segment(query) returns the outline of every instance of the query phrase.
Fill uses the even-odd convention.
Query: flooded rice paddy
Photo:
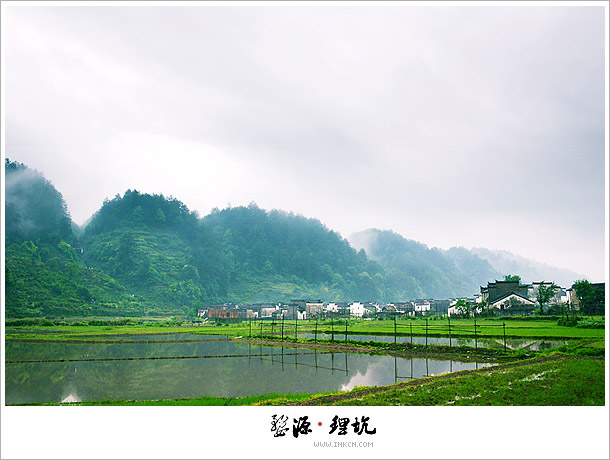
[[[233,397],[274,393],[315,393],[350,390],[357,386],[382,386],[411,379],[486,366],[491,364],[446,359],[404,358],[353,353],[336,353],[288,347],[275,347],[236,342],[219,335],[206,336],[195,334],[165,334],[161,335],[113,337],[101,343],[36,343],[21,341],[6,341],[6,404],[137,399],[159,399],[190,398],[206,396]],[[372,340],[361,335],[357,340]]]

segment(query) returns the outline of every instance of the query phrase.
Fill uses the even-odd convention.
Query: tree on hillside
[[[511,281],[516,282],[514,281],[521,283],[521,277],[518,275],[514,275],[508,274],[510,275],[505,275],[504,280],[505,281]]]
[[[555,293],[559,288],[553,281],[549,286],[542,281],[539,287],[536,295],[536,299],[540,306],[540,313],[544,315],[544,305],[550,301],[554,297]]]

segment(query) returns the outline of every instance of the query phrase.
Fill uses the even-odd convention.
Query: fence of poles
[[[399,321],[395,314],[392,318],[392,329],[386,336],[393,336],[393,342],[398,344],[399,338],[408,337],[411,344],[415,343],[415,337],[422,337],[426,346],[428,346],[432,338],[448,338],[450,348],[456,339],[465,338],[474,338],[474,348],[477,349],[481,334],[481,328],[489,329],[502,327],[501,334],[486,334],[486,338],[501,337],[504,351],[508,350],[507,337],[507,325],[505,321],[501,323],[490,323],[483,326],[474,318],[471,324],[464,322],[452,322],[450,316],[443,320],[431,320],[425,317],[423,323],[409,318],[405,321]],[[329,334],[331,343],[335,341],[335,337],[339,331],[343,332],[343,342],[348,343],[350,335],[350,324],[348,319],[332,318],[321,322],[317,319],[308,321],[300,320],[296,317],[294,321],[294,339],[299,340],[299,326],[308,328],[304,332],[309,333],[313,332],[314,343],[318,342],[320,332]],[[248,335],[252,338],[275,337],[279,336],[282,341],[293,334],[286,334],[286,319],[281,316],[281,320],[276,318],[254,320],[250,318],[248,322]],[[512,329],[524,329],[528,326],[508,326]],[[352,332],[351,337],[356,336],[367,333],[359,332]],[[258,322],[258,333],[254,332],[257,327],[252,324]],[[414,333],[414,323],[417,328]]]
[[[449,341],[449,347],[453,346],[453,343],[456,338],[474,338],[474,347],[478,350],[478,344],[482,326],[477,323],[477,319],[473,318],[473,324],[451,322],[451,317],[447,317],[446,322],[442,320],[434,320],[424,319],[424,324],[419,324],[420,332],[419,336],[423,336],[425,345],[429,345],[429,339],[436,337],[448,337]],[[405,336],[410,336],[410,343],[414,343],[413,322],[410,318],[407,324],[399,323],[394,316],[393,320],[394,330],[394,343],[397,343],[398,337]],[[504,321],[500,324],[485,324],[484,328],[497,328],[502,327],[502,344],[505,352],[508,347],[507,343],[506,322]],[[399,328],[408,328],[408,332],[400,332]],[[497,334],[492,335],[497,337]]]

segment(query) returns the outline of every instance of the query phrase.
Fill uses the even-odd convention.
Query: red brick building
[[[236,321],[238,318],[238,310],[213,309],[209,309],[208,312],[208,318],[212,320],[225,320]]]

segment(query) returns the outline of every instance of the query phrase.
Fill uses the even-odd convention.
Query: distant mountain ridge
[[[403,280],[412,279],[422,293],[434,296],[450,292],[449,297],[469,295],[479,292],[479,287],[490,281],[501,279],[507,274],[519,275],[526,284],[537,281],[552,281],[563,287],[568,287],[578,280],[586,277],[572,271],[543,264],[509,252],[479,248],[468,249],[461,247],[453,247],[447,250],[436,248],[430,248],[425,244],[405,238],[389,230],[368,229],[351,235],[348,240],[357,249],[364,249],[369,257],[380,264],[388,273],[398,276],[397,271],[401,271],[400,276]],[[431,283],[428,273],[437,271],[435,280],[442,281],[442,288],[436,283]],[[456,278],[462,281],[456,283]]]
[[[363,249],[370,258],[380,264],[386,272],[386,281],[391,288],[395,290],[399,298],[412,299],[414,293],[419,298],[444,298],[470,296],[479,292],[479,288],[488,281],[504,275],[492,267],[487,260],[481,258],[462,248],[452,248],[446,251],[436,248],[430,248],[426,245],[416,241],[407,239],[393,231],[385,230],[369,229],[351,235],[348,240],[357,249]]]

